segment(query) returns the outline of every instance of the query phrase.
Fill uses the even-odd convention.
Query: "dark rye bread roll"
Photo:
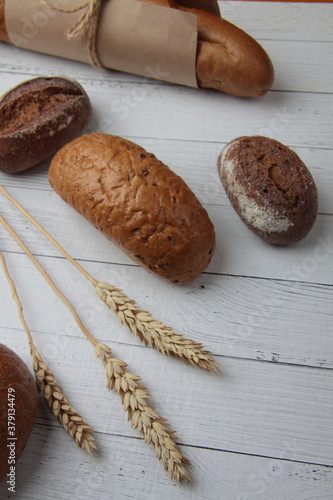
[[[317,190],[312,175],[296,153],[277,141],[269,138],[258,136],[238,138],[230,142],[222,151],[218,159],[218,170],[222,184],[234,208],[244,223],[261,238],[273,244],[284,245],[293,243],[302,239],[308,234],[316,219],[318,206]]]
[[[49,77],[37,77],[23,82],[6,92],[0,99],[0,170],[7,173],[17,173],[28,169],[40,163],[51,156],[67,142],[78,136],[87,124],[92,112],[90,100],[82,86],[74,80],[63,77],[51,76]]]
[[[214,228],[205,209],[184,181],[153,155],[134,143],[119,137],[101,133],[85,134],[64,146],[53,158],[48,172],[50,184],[59,195],[137,263],[148,270],[173,283],[185,284],[191,281],[207,267],[213,255],[215,244]]]
[[[35,382],[28,368],[19,356],[5,345],[0,344],[0,451],[0,482],[7,477],[7,481],[11,481],[15,484],[15,467],[28,440],[34,425],[38,406],[38,394]]]

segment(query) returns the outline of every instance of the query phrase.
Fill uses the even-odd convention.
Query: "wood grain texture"
[[[107,392],[103,367],[69,313],[4,228],[0,226],[0,245],[24,306],[25,316],[37,345],[75,407],[95,429],[99,451],[93,460],[75,446],[41,401],[35,429],[17,467],[15,495],[9,493],[7,483],[0,483],[0,499],[37,500],[115,499],[254,500],[318,499],[329,500],[333,497],[333,442],[332,437],[333,403],[333,180],[332,7],[326,3],[246,2],[220,2],[221,14],[257,38],[272,57],[277,75],[272,91],[261,100],[242,100],[211,91],[190,89],[115,72],[98,71],[88,66],[21,50],[3,43],[0,47],[0,93],[35,75],[63,74],[78,79],[91,98],[94,113],[87,131],[115,133],[140,144],[181,175],[203,203],[216,227],[217,249],[210,266],[191,284],[181,287],[167,283],[139,268],[53,193],[47,179],[48,161],[15,177],[0,173],[0,181],[91,275],[121,288],[156,318],[208,348],[224,371],[220,377],[198,371],[141,344],[97,297],[93,286],[1,195],[0,210],[76,308],[90,332],[112,348],[114,355],[126,361],[131,371],[141,376],[152,397],[152,404],[177,432],[177,441],[186,457],[190,459],[193,483],[189,486],[172,483],[155,457],[154,452],[128,424],[118,395]],[[233,138],[257,133],[273,137],[295,150],[313,174],[319,193],[319,212],[316,224],[306,239],[288,248],[278,248],[261,241],[244,226],[231,207],[217,177],[216,160],[223,146]],[[28,348],[7,281],[0,272],[0,341],[15,351],[31,366]]]
[[[20,476],[23,470],[29,471],[31,480],[25,484],[20,482],[15,495],[30,500],[36,500],[36,489],[40,481],[41,474],[47,484],[47,499],[52,500],[59,500],[59,476],[66,477],[68,473],[68,455],[72,455],[74,463],[71,467],[74,476],[71,482],[62,482],[61,491],[61,499],[88,498],[97,495],[101,498],[113,498],[113,492],[116,492],[116,498],[121,500],[143,498],[154,499],[159,498],[195,500],[199,498],[206,500],[221,500],[221,492],[216,490],[215,483],[222,484],[227,498],[243,500],[265,500],[274,492],[275,498],[286,498],[290,495],[298,500],[305,498],[329,498],[332,490],[333,477],[331,468],[286,460],[282,461],[239,454],[194,448],[188,448],[188,454],[197,470],[197,478],[195,486],[170,487],[166,496],[167,483],[161,474],[158,465],[152,460],[148,449],[142,446],[142,442],[121,436],[106,435],[100,456],[93,463],[74,449],[74,454],[70,444],[62,439],[62,430],[48,425],[38,424],[30,441],[18,469]],[[46,464],[55,454],[59,457],[57,471],[50,469]],[[43,449],[39,446],[43,441]],[[131,481],[127,480],[130,473]]]

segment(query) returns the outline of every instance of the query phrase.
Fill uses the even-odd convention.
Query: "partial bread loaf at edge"
[[[148,270],[173,283],[183,284],[192,281],[206,268],[211,260],[215,246],[215,234],[213,225],[207,213],[197,198],[183,180],[153,155],[134,143],[119,137],[100,133],[93,133],[81,136],[64,146],[53,158],[48,173],[50,184],[59,195],[137,263]]]
[[[3,344],[0,344],[0,451],[0,481],[4,480],[11,471],[11,467],[15,467],[20,457],[29,438],[35,422],[38,406],[38,393],[35,381],[28,368],[20,357],[13,351]]]

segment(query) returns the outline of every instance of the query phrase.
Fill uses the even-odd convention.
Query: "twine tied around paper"
[[[104,0],[89,0],[75,8],[71,9],[64,9],[53,5],[46,0],[40,0],[40,2],[49,8],[60,13],[69,14],[75,13],[81,11],[83,11],[80,17],[70,28],[67,33],[67,37],[69,40],[83,35],[87,33],[89,58],[92,65],[100,69],[107,69],[101,62],[97,50],[97,40],[98,28],[103,5]]]

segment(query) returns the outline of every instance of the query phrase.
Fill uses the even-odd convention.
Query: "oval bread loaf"
[[[277,141],[269,138],[258,136],[238,138],[230,142],[222,151],[218,160],[218,169],[221,181],[232,204],[238,214],[247,227],[265,240],[274,244],[285,245],[293,243],[302,239],[308,234],[316,219],[318,207],[317,190],[312,175],[296,153]]]
[[[51,156],[65,144],[79,135],[87,123],[91,115],[91,104],[88,96],[80,84],[74,80],[55,76],[51,77],[38,77],[23,82],[3,95],[0,101],[0,170],[9,173],[18,173],[38,164]]]
[[[51,185],[60,196],[136,262],[148,270],[173,283],[185,284],[191,281],[207,267],[212,257],[215,245],[214,227],[206,211],[185,182],[152,154],[132,142],[119,137],[101,133],[85,134],[66,145],[53,157],[49,170],[49,180]]]
[[[0,344],[0,448],[1,452],[0,457],[0,481],[7,477],[8,482],[13,475],[15,479],[15,473],[11,467],[15,467],[29,438],[35,422],[38,405],[38,394],[35,382],[28,368],[19,356],[5,345]]]

